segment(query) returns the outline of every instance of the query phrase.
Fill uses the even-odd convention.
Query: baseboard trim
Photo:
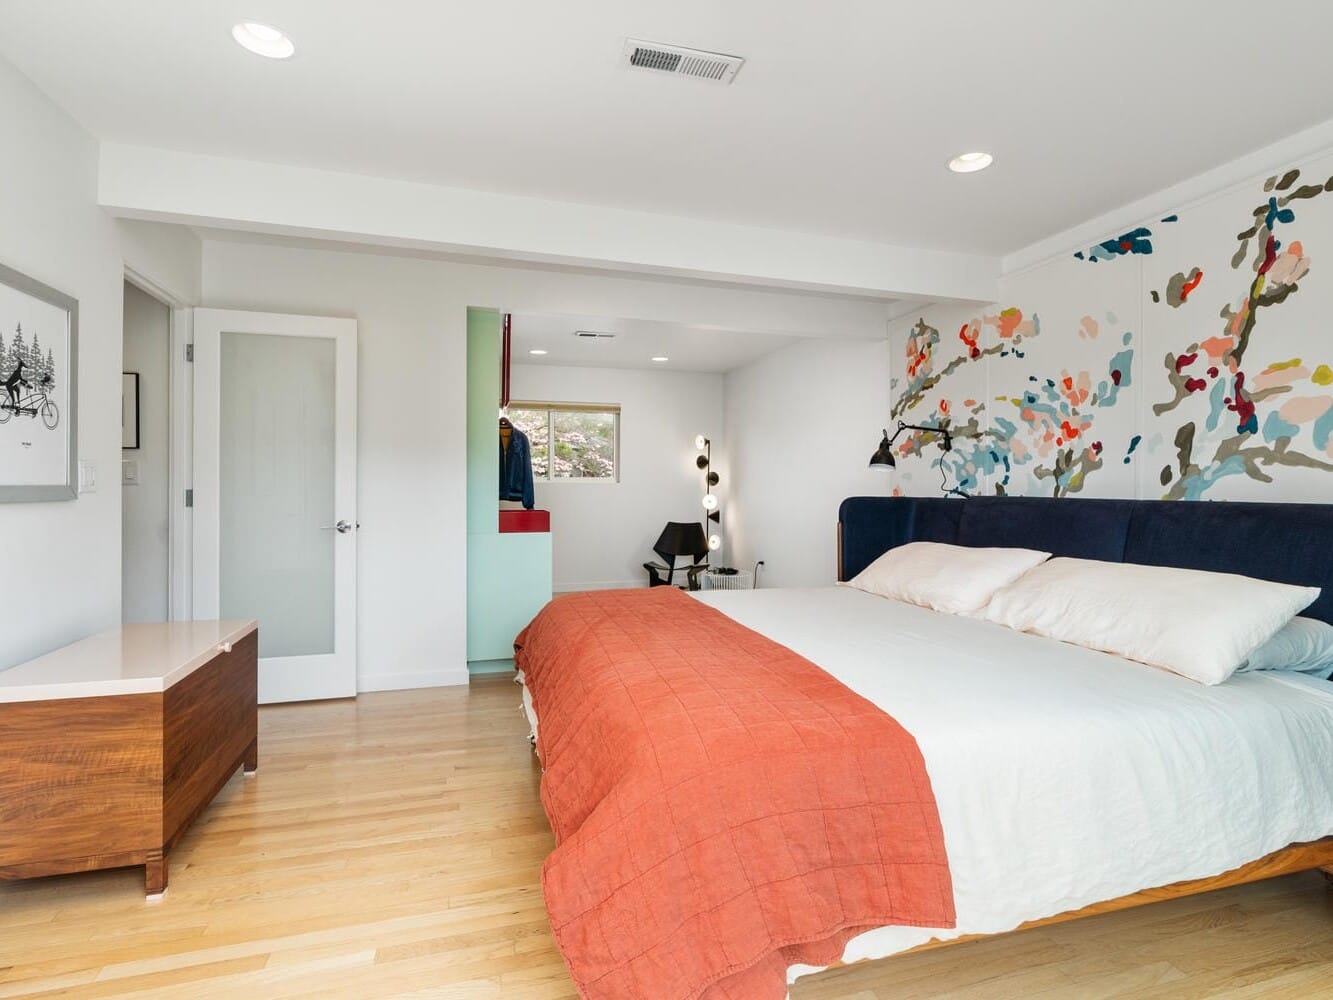
[[[465,685],[469,683],[469,672],[464,668],[442,668],[431,670],[372,674],[358,677],[358,693]]]
[[[470,676],[502,674],[507,673],[511,674],[515,671],[514,658],[510,658],[468,661],[468,671]]]

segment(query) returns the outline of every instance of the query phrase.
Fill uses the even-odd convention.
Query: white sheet
[[[939,807],[954,884],[958,926],[952,930],[887,927],[865,933],[848,944],[843,961],[885,957],[937,937],[1007,931],[1021,923],[1156,886],[1223,873],[1289,844],[1333,834],[1333,683],[1256,673],[1240,674],[1212,688],[1154,668],[968,618],[941,614],[845,588],[701,592],[692,595],[745,625],[800,653],[894,717],[917,738]],[[789,970],[789,980],[818,970],[798,965]]]
[[[530,691],[526,685],[524,671],[518,670],[514,679],[521,687],[521,710],[529,722],[530,730],[529,739],[535,749],[538,738],[538,721]]]

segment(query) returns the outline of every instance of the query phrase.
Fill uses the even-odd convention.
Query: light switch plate
[[[122,460],[122,485],[138,485],[139,481],[137,460]]]
[[[94,462],[80,460],[78,464],[79,472],[79,494],[96,492],[96,466]]]

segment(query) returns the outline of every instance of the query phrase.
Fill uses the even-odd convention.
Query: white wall
[[[694,436],[703,432],[720,449],[723,420],[721,375],[662,371],[567,367],[548,365],[515,365],[512,370],[511,398],[555,402],[615,403],[621,406],[619,481],[614,483],[572,481],[536,483],[536,505],[552,512],[553,580],[555,591],[642,586],[648,581],[642,563],[656,558],[650,549],[666,521],[702,521],[703,476],[695,464]]]
[[[785,333],[837,332],[865,336],[884,329],[884,306],[876,302],[576,273],[468,265],[434,260],[204,240],[203,301],[211,306],[356,316],[360,331],[359,386],[359,685],[362,690],[466,681],[465,615],[466,599],[466,308],[471,305],[525,312],[614,316]]]
[[[183,306],[197,304],[200,296],[202,245],[200,240],[189,227],[124,219],[119,219],[116,224],[126,268],[131,280],[146,286],[148,290],[170,304]]]
[[[168,612],[169,513],[168,509],[169,361],[169,308],[126,281],[124,292],[123,371],[139,373],[139,449],[122,450],[122,462],[134,463],[136,481],[122,485],[122,621],[129,622],[166,621]],[[115,488],[109,479],[107,489]]]
[[[866,468],[886,421],[889,405],[889,372],[887,340],[866,341],[807,340],[727,374],[724,387],[726,459],[721,472],[733,484],[724,517],[730,543],[729,561],[744,570],[763,559],[760,586],[819,586],[836,580],[836,523],[839,503],[848,496],[888,493],[892,477]]]
[[[6,154],[0,157],[0,261],[79,300],[78,448],[81,458],[96,465],[98,489],[74,501],[0,504],[0,537],[6,571],[0,575],[0,668],[8,667],[90,633],[117,624],[120,612],[120,537],[119,438],[122,261],[114,224],[96,205],[97,149],[92,138],[7,63],[0,59],[0,134],[8,137]]]

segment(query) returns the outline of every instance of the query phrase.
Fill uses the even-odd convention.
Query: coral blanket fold
[[[543,889],[554,935],[581,995],[589,1000],[781,1000],[789,964],[826,965],[838,960],[847,940],[872,926],[954,926],[952,888],[938,812],[921,754],[913,737],[888,715],[800,656],[673,588],[575,593],[552,600],[516,640],[516,665],[524,674],[540,722],[541,796],[558,843],[543,869]]]

